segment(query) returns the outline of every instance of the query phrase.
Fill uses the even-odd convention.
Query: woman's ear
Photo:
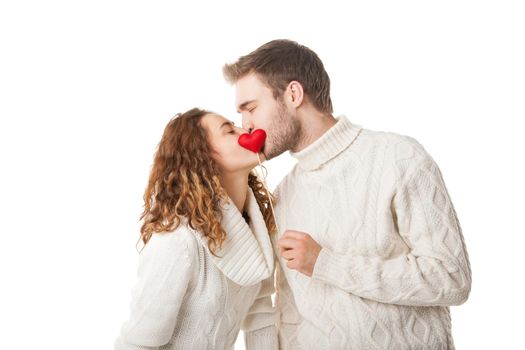
[[[302,104],[304,97],[304,91],[302,85],[297,81],[291,81],[288,85],[287,87],[286,94],[289,101],[293,107],[297,108]]]

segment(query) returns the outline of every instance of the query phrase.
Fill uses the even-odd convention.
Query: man
[[[237,109],[242,115],[243,127],[248,130],[264,129],[269,137],[262,151],[268,160],[288,151],[299,161],[275,189],[275,215],[280,232],[273,242],[279,257],[277,268],[277,305],[280,313],[279,340],[282,349],[453,349],[449,306],[462,304],[468,299],[471,286],[471,271],[460,225],[437,164],[418,141],[411,137],[389,132],[371,131],[353,123],[345,116],[334,117],[330,95],[330,80],[319,57],[308,48],[290,40],[274,40],[223,68],[226,79],[235,85]]]

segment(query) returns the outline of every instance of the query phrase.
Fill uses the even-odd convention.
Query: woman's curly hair
[[[230,203],[229,197],[219,181],[220,175],[218,164],[211,158],[207,131],[201,124],[202,117],[213,112],[205,110],[194,108],[184,113],[180,113],[170,120],[165,128],[163,135],[156,151],[147,187],[144,194],[144,210],[140,217],[144,222],[141,228],[141,234],[138,243],[142,240],[145,246],[154,233],[160,233],[172,231],[178,227],[183,216],[191,228],[198,230],[207,238],[209,250],[215,255],[216,249],[221,247],[226,238],[226,234],[220,224],[222,217],[221,203],[225,200]],[[248,184],[253,191],[270,235],[275,233],[276,227],[270,206],[269,197],[274,198],[265,188],[256,173],[252,170],[249,175]]]

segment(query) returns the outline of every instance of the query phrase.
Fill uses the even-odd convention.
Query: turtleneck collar
[[[207,240],[201,232],[194,230],[197,238],[208,252],[214,264],[231,280],[240,285],[252,285],[267,278],[273,273],[274,267],[273,251],[268,231],[261,212],[252,189],[248,186],[246,201],[246,211],[250,219],[248,224],[231,199],[229,203],[223,202],[221,226],[226,231],[226,239],[220,249],[216,249],[215,256],[209,251]]]
[[[290,155],[298,160],[298,166],[307,171],[316,169],[339,154],[351,144],[358,135],[362,128],[362,126],[352,123],[344,114],[336,118],[337,122],[318,139],[299,152],[290,152]]]

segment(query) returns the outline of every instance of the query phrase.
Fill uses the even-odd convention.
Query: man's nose
[[[249,121],[247,121],[243,120],[243,129],[248,130],[249,134],[250,133],[252,132],[254,128],[253,123],[252,123]]]

